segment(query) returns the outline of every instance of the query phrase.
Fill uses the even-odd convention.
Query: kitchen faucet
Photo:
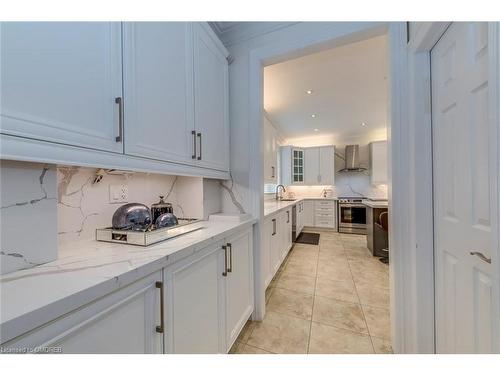
[[[281,185],[277,185],[276,190],[276,200],[280,200],[282,199],[282,195],[280,193],[280,188],[279,190],[280,186],[282,189],[282,193],[286,192],[286,190],[284,186],[284,185],[279,184]]]

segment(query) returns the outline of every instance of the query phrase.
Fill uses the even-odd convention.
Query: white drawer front
[[[316,208],[325,208],[323,207],[333,208],[334,204],[334,202],[332,201],[315,201]]]
[[[324,218],[316,217],[315,223],[315,227],[321,227],[334,228],[335,226],[333,218]]]

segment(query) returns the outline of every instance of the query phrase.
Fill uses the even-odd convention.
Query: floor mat
[[[303,232],[296,238],[295,243],[309,244],[312,245],[318,245],[319,243],[320,238],[320,234],[316,233],[311,233]]]

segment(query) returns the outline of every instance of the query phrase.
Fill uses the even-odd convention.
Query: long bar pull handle
[[[227,277],[228,270],[227,263],[227,246],[225,245],[223,245],[222,248],[224,251],[224,270],[222,274],[222,276]]]
[[[196,159],[197,157],[197,152],[196,135],[196,131],[194,130],[193,129],[191,133],[193,137],[193,150],[192,159]]]
[[[229,267],[227,271],[228,273],[232,272],[232,245],[231,243],[227,243],[227,248],[229,248]]]
[[[199,155],[197,159],[198,160],[202,160],[202,135],[201,133],[197,133],[197,137],[199,138]]]
[[[486,257],[483,253],[479,252],[470,252],[470,255],[476,256],[486,263],[491,264],[491,258]]]
[[[116,97],[115,99],[115,103],[118,104],[118,108],[119,112],[118,111],[119,119],[118,117],[119,127],[119,134],[115,139],[116,142],[122,142],[123,140],[123,101],[121,97]]]
[[[287,223],[291,222],[290,221],[290,211],[287,211]]]
[[[275,168],[276,167],[272,166],[271,165],[272,173],[271,177],[274,178],[275,178]]]
[[[272,235],[275,235],[276,233],[276,219],[272,219],[273,226],[273,230]]]
[[[156,327],[156,332],[159,333],[164,333],[164,291],[163,282],[157,281],[154,286],[160,290],[160,325]]]

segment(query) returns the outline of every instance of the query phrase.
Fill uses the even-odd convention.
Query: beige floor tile
[[[249,320],[247,322],[240,333],[236,341],[238,342],[245,343],[247,342],[255,326],[253,321]]]
[[[374,347],[375,353],[380,354],[393,354],[393,352],[391,344],[389,340],[386,340],[374,337],[371,337],[372,342]]]
[[[368,335],[359,334],[354,332],[325,325],[313,322],[312,324],[310,341],[309,346],[309,353],[314,354],[373,354],[373,349],[372,344]]]
[[[341,241],[336,239],[323,239],[325,240],[320,240],[320,251],[325,248],[344,249],[344,247]]]
[[[291,273],[283,273],[280,277],[277,282],[276,287],[290,290],[303,293],[310,294],[314,294],[315,284],[316,280],[314,276],[308,276],[298,275]]]
[[[241,343],[242,344],[239,344],[234,354],[275,354],[268,351],[249,345]]]
[[[337,327],[346,329],[360,333],[368,333],[365,320],[360,305],[348,302],[336,300],[324,297],[316,296],[314,301],[313,314],[313,321]]]
[[[388,340],[390,340],[390,313],[389,309],[382,308],[369,306],[362,306],[363,311],[366,321],[370,335],[373,336]]]
[[[306,294],[286,289],[276,288],[271,297],[267,306],[267,310],[295,316],[303,319],[310,320],[312,316],[313,300],[313,294]]]
[[[268,287],[266,290],[265,294],[265,298],[266,304],[270,301],[269,300],[273,293],[275,289],[275,287]]]
[[[349,266],[344,264],[336,265],[328,264],[324,262],[318,262],[317,273],[318,277],[322,277],[327,278],[333,280],[352,280],[352,275]]]
[[[317,261],[309,260],[303,260],[305,261],[292,259],[288,263],[282,275],[289,275],[289,274],[306,276],[310,277],[314,277],[316,275],[318,266]]]
[[[307,351],[308,341],[310,330],[310,321],[305,320],[287,315],[269,311],[262,322],[257,322],[247,344],[255,347],[275,353],[286,354],[284,353],[305,354]]]
[[[240,341],[235,341],[235,342],[231,348],[230,349],[228,353],[231,354],[236,354],[238,350],[238,348],[240,345],[244,345],[245,344],[238,342]]]
[[[374,271],[373,269],[368,268],[364,268],[360,270],[352,267],[351,264],[351,270],[353,279],[356,284],[361,283],[367,283],[371,284],[373,288],[389,288],[389,275],[384,273]]]
[[[360,301],[361,305],[368,305],[372,306],[385,308],[389,308],[390,304],[390,290],[387,288],[382,288],[370,283],[366,282],[356,282],[356,290],[358,294]]]
[[[359,303],[359,302],[353,280],[333,280],[322,277],[318,277],[316,283],[315,295],[355,303]]]
[[[320,255],[318,259],[318,264],[322,266],[329,267],[327,266],[334,267],[339,267],[343,268],[350,269],[349,263],[345,255],[333,256],[324,255]]]

